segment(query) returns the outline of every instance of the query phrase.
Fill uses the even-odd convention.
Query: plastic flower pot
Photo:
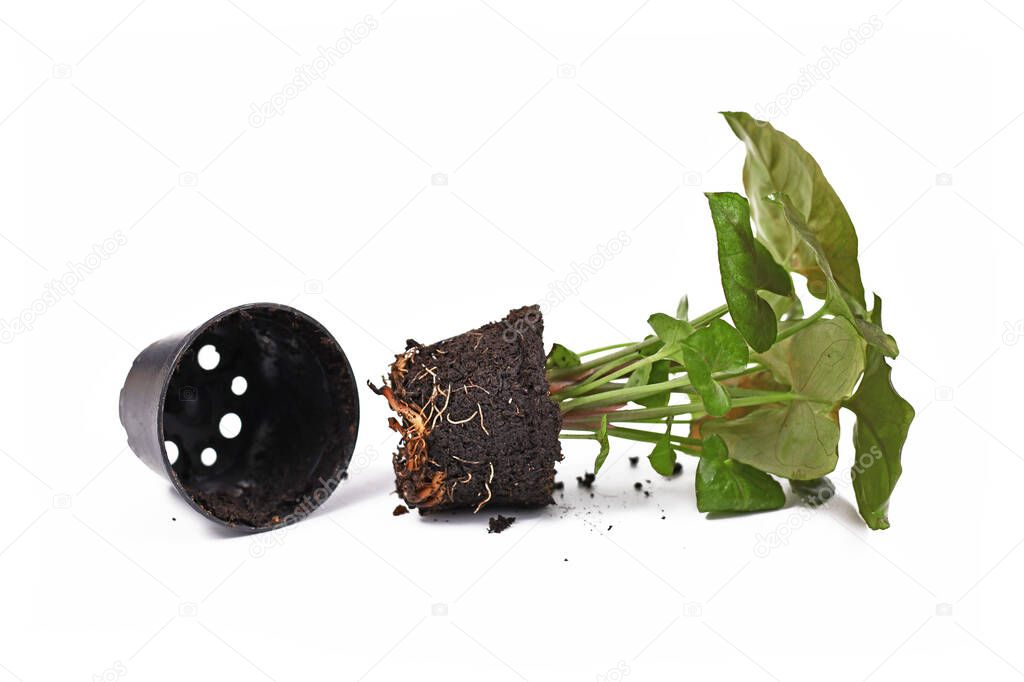
[[[278,304],[246,304],[223,312],[190,331],[152,343],[136,357],[120,395],[119,413],[132,451],[152,469],[168,479],[185,500],[202,515],[225,526],[250,531],[268,530],[301,520],[326,500],[344,477],[356,443],[359,415],[357,390],[352,370],[340,345],[321,324],[298,310]]]

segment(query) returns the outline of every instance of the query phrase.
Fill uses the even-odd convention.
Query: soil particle
[[[639,481],[634,483],[634,489],[639,491],[643,488],[643,484]]]
[[[673,469],[673,476],[679,476],[683,471],[683,466],[680,462],[675,462]]]
[[[392,512],[393,516],[400,516],[409,513],[409,509],[405,506],[400,504],[396,506]]]
[[[577,483],[579,487],[590,488],[592,487],[596,477],[594,473],[587,472],[582,476],[576,476]]]
[[[410,339],[406,352],[396,357],[389,376],[390,387],[381,390],[401,419],[391,419],[391,427],[404,435],[398,451],[393,458],[398,493],[409,507],[425,511],[468,508],[478,511],[489,504],[536,508],[553,502],[555,463],[561,459],[559,410],[549,395],[542,336],[543,320],[537,305],[511,311],[504,319],[426,347]]]
[[[515,517],[506,517],[500,514],[490,518],[488,524],[488,533],[501,533],[512,525],[516,521]]]
[[[635,468],[638,464],[639,460],[639,456],[630,456],[628,459],[630,466]]]
[[[553,486],[554,490],[563,490],[564,488],[564,482],[560,481],[556,481]]]

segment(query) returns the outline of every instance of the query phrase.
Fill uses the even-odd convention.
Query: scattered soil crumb
[[[499,514],[495,517],[490,517],[488,525],[488,533],[501,533],[515,522],[515,517],[506,517]]]
[[[644,492],[645,497],[650,497],[650,492],[646,490]]]
[[[639,457],[637,456],[631,456],[627,459],[629,459],[629,463],[631,467],[635,467],[637,466],[639,461]]]
[[[176,517],[171,517],[171,519],[172,521],[176,522]]]
[[[673,476],[679,476],[683,471],[683,466],[680,462],[675,462],[673,469]]]
[[[560,481],[556,481],[554,485],[554,489],[556,490],[560,490],[564,489],[564,482]]]
[[[409,509],[405,506],[401,504],[398,504],[393,511],[393,516],[400,516],[409,513]]]
[[[641,490],[643,488],[643,484],[640,482],[635,482],[634,485],[634,489],[639,490]]]
[[[343,471],[340,477],[341,480],[347,480],[348,478],[348,473],[347,471]]]
[[[611,531],[613,527],[613,525],[609,525],[607,529],[609,531]]]
[[[584,476],[577,476],[576,481],[577,479],[578,486],[586,488],[591,488],[595,479],[595,474],[589,472],[585,472]]]

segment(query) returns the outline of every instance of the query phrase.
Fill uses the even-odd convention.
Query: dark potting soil
[[[594,482],[596,479],[596,475],[590,472],[586,472],[583,476],[577,476],[576,478],[578,487],[591,488]]]
[[[556,462],[561,459],[559,409],[549,397],[542,337],[543,321],[537,305],[511,311],[503,320],[431,345],[412,344],[392,365],[388,386],[381,390],[399,417],[390,419],[391,427],[404,435],[393,460],[397,491],[407,505],[424,511],[469,508],[478,511],[488,504],[518,507],[533,507],[551,504]]]
[[[405,506],[400,504],[396,506],[392,512],[393,516],[400,516],[409,513],[409,509]]]
[[[515,517],[506,517],[500,514],[495,517],[490,517],[488,525],[488,533],[501,533],[509,527],[516,521]]]

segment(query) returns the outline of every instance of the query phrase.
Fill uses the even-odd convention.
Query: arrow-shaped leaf
[[[595,459],[594,474],[597,474],[606,460],[610,450],[610,446],[607,431],[607,415],[603,415],[600,424],[599,429],[595,432],[595,437],[600,446],[599,453]]]
[[[764,200],[771,193],[785,193],[791,197],[797,210],[806,217],[809,229],[823,247],[839,285],[861,308],[865,308],[864,293],[857,256],[858,239],[850,216],[814,158],[798,143],[766,122],[757,120],[743,112],[723,112],[724,117],[737,137],[745,144],[747,151],[743,172],[745,191],[751,199],[753,216],[763,237],[781,264],[808,277],[808,289],[817,297],[826,298],[825,280],[816,258],[804,241],[795,235],[778,206]]]
[[[814,255],[820,268],[826,289],[826,305],[829,311],[850,321],[869,344],[878,348],[888,357],[896,357],[899,351],[895,339],[883,331],[880,326],[867,320],[864,306],[849,292],[842,288],[834,275],[828,253],[812,231],[803,215],[797,210],[789,196],[783,193],[769,195],[767,200],[776,204],[781,208],[785,219]]]
[[[770,303],[759,295],[759,291],[766,290],[784,297],[792,294],[792,284],[789,274],[773,258],[763,244],[754,238],[750,222],[750,211],[748,201],[738,193],[707,193],[718,244],[718,256],[722,285],[732,319],[743,336],[755,351],[764,352],[774,343],[777,332],[777,316]]]
[[[769,510],[781,508],[785,503],[785,494],[780,484],[768,474],[730,458],[727,446],[719,436],[713,435],[704,439],[703,450],[697,469],[695,481],[697,507],[700,512],[733,512]]]
[[[880,352],[873,348],[869,348],[864,376],[855,394],[842,404],[857,415],[853,436],[856,458],[852,471],[853,484],[860,513],[869,527],[876,530],[889,528],[889,522],[887,513],[889,500],[902,471],[901,454],[915,412],[912,406],[896,392],[891,383],[891,369]],[[881,299],[875,296],[871,322],[881,327]]]

